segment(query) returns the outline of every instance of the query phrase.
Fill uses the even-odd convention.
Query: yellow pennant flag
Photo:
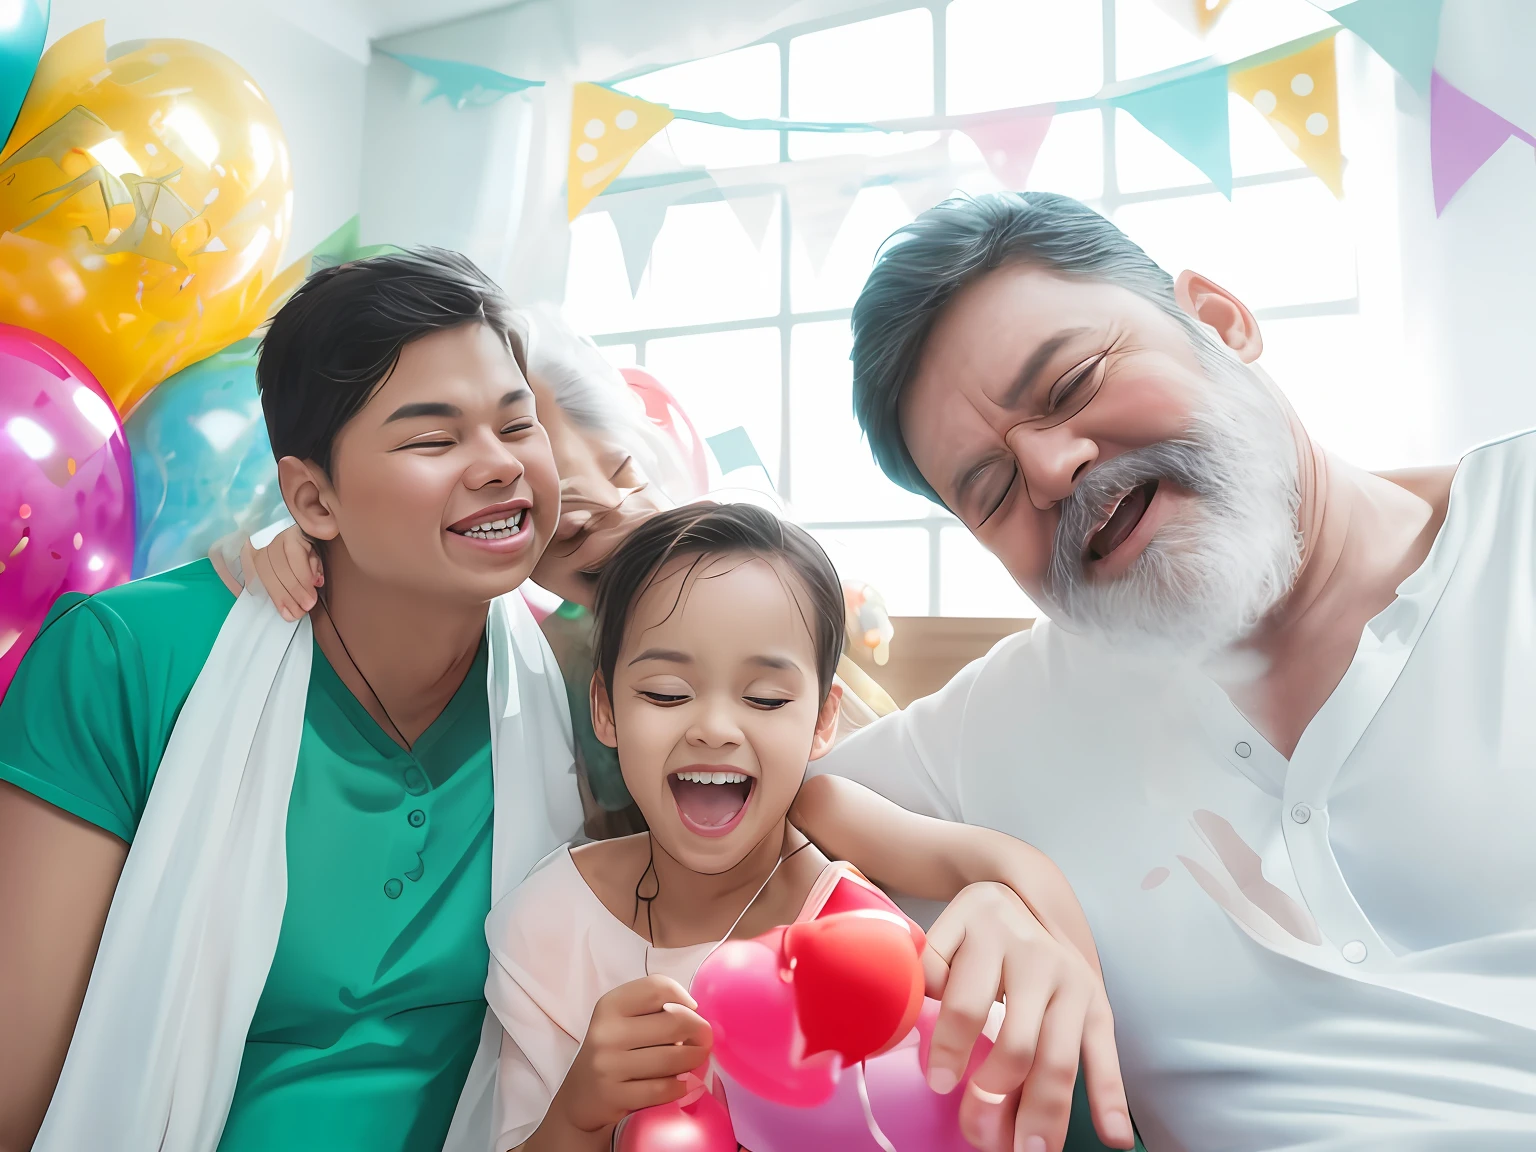
[[[1338,198],[1343,194],[1334,37],[1283,59],[1229,74],[1230,88],[1253,104],[1265,117],[1284,143],[1313,171]]]
[[[670,109],[620,93],[596,84],[581,82],[574,86],[570,148],[568,164],[568,219],[573,219],[620,174],[639,149],[674,118]]]
[[[1203,36],[1209,32],[1233,0],[1155,0],[1156,4],[1185,29],[1197,35]]]

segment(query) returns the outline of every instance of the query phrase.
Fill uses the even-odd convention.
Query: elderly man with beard
[[[1171,278],[1107,220],[1065,197],[1028,192],[949,201],[923,214],[885,248],[854,310],[854,406],[878,462],[891,479],[954,512],[1050,616],[959,673],[943,691],[852,736],[817,767],[859,780],[909,809],[1001,830],[1035,844],[1059,863],[1083,903],[1100,950],[1132,1112],[1149,1150],[1345,1152],[1379,1148],[1473,1152],[1536,1148],[1536,637],[1536,436],[1519,435],[1471,452],[1454,468],[1391,477],[1368,474],[1317,446],[1255,361],[1263,348],[1258,323],[1236,297],[1198,274]],[[1043,1018],[1026,1092],[1070,1091],[1080,1033],[1045,1006],[1025,1005]],[[944,1052],[933,1067],[960,1067],[964,1053]],[[1041,1147],[1021,1129],[1016,1147]]]

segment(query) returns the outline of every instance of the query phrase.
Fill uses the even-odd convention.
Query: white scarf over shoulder
[[[266,597],[246,591],[231,610],[172,732],[114,896],[74,1036],[34,1152],[215,1152],[228,1114],[249,1029],[275,954],[287,895],[286,844],[287,813],[302,733],[311,670],[312,634],[309,620],[285,623]],[[578,832],[582,813],[574,779],[571,726],[563,681],[547,644],[522,599],[516,592],[493,601],[488,615],[488,694],[494,785],[492,902],[508,894],[540,859]],[[476,1055],[445,1144],[445,1152],[490,1152],[497,1131],[494,1095],[502,1027],[488,1010]]]

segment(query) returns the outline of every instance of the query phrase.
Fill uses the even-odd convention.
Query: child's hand
[[[697,1004],[681,985],[668,977],[652,975],[620,986],[597,1001],[583,1044],[552,1104],[551,1113],[558,1113],[565,1123],[584,1133],[602,1133],[634,1111],[680,1099],[690,1090],[680,1077],[701,1067],[708,1059],[711,1043],[710,1027],[695,1011]]]
[[[312,609],[317,599],[316,589],[324,584],[324,574],[318,554],[297,525],[285,529],[265,548],[254,550],[248,539],[241,551],[241,565],[248,587],[252,579],[257,580],[284,619],[291,622]]]

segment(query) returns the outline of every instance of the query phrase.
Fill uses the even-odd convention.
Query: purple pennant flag
[[[1535,147],[1536,138],[1458,90],[1435,71],[1431,80],[1431,162],[1435,208],[1438,216],[1464,184],[1513,136]]]

